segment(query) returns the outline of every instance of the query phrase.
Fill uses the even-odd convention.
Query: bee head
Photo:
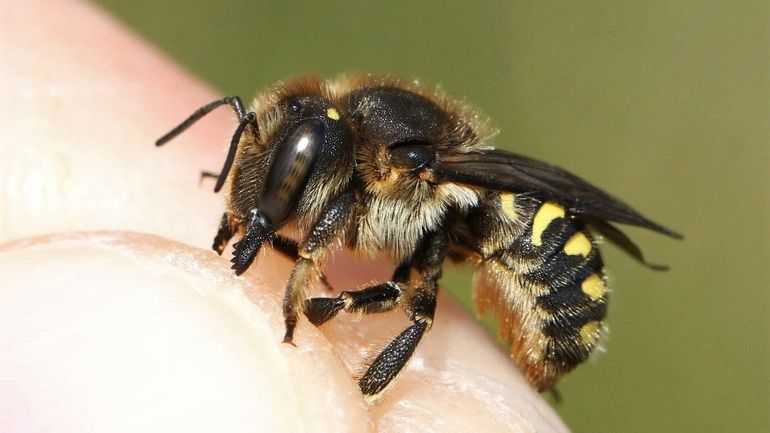
[[[249,203],[240,213],[245,213],[247,207],[258,208],[276,230],[296,216],[304,216],[315,209],[320,210],[333,193],[334,186],[340,184],[342,175],[349,178],[353,163],[346,164],[344,154],[350,153],[351,143],[349,130],[341,114],[328,98],[322,95],[307,94],[285,97],[266,108],[268,114],[262,117],[266,124],[258,127],[263,136],[256,138],[260,145],[244,149],[244,154],[239,163],[239,173],[235,175],[230,188],[230,196],[236,201]]]

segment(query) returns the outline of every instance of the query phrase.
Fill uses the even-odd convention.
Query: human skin
[[[223,205],[221,196],[211,193],[212,184],[198,184],[199,170],[218,171],[223,159],[223,147],[235,123],[230,112],[215,112],[165,148],[155,149],[151,142],[197,107],[220,96],[191,77],[106,15],[83,2],[17,2],[0,15],[0,50],[5,58],[0,73],[0,243],[0,432],[264,431],[303,432],[431,431],[442,432],[567,431],[553,411],[529,385],[501,349],[454,300],[441,296],[433,329],[426,335],[410,365],[386,394],[371,406],[364,401],[354,378],[376,353],[409,323],[402,311],[359,318],[344,314],[319,329],[301,319],[295,335],[296,347],[282,343],[281,297],[292,262],[267,250],[249,271],[237,278],[229,268],[229,248],[221,258],[209,249]],[[360,262],[339,250],[324,267],[332,287],[351,289],[389,277],[393,266],[382,261]],[[321,286],[314,293],[333,296]]]

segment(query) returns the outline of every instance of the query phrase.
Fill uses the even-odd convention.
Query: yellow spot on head
[[[580,334],[581,340],[586,346],[594,346],[597,342],[599,338],[600,334],[600,321],[590,321],[582,326],[580,330]]]
[[[518,215],[515,206],[515,195],[511,193],[505,193],[500,195],[501,205],[504,214],[513,220],[518,220]]]
[[[338,120],[340,119],[340,115],[338,111],[334,108],[328,108],[326,112],[327,117],[333,120]]]
[[[532,242],[535,246],[542,246],[542,235],[543,233],[554,219],[565,217],[565,212],[563,208],[557,204],[552,202],[545,202],[537,211],[534,218],[531,238]]]
[[[592,248],[592,244],[586,235],[582,232],[578,232],[573,235],[566,243],[563,248],[565,253],[568,255],[581,255],[586,258],[590,252]]]
[[[605,295],[606,291],[606,286],[604,281],[599,274],[594,273],[589,276],[582,282],[581,286],[581,290],[594,301],[601,299]]]

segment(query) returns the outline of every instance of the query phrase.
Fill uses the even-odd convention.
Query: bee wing
[[[543,199],[556,201],[569,208],[572,213],[583,216],[590,220],[609,221],[643,227],[671,237],[682,239],[681,235],[646,218],[626,204],[578,177],[560,168],[520,155],[500,150],[488,150],[484,151],[458,154],[438,155],[434,169],[438,180],[476,186],[492,190],[520,193],[530,193]]]

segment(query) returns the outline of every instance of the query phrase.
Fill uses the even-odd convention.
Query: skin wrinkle
[[[531,416],[531,414],[541,415],[550,409],[537,398],[533,398],[525,394],[515,392],[509,387],[494,378],[475,369],[474,365],[456,361],[448,357],[421,357],[412,370],[414,374],[418,374],[435,383],[448,401],[462,396],[473,401],[478,405],[485,408],[498,423],[516,432],[524,426],[526,431],[542,431],[557,427],[547,422],[543,422],[544,418],[540,416]],[[449,393],[455,394],[452,398]]]
[[[540,431],[554,427],[537,421],[533,423],[527,419],[527,415],[538,412],[537,408],[530,402],[514,395],[506,388],[480,374],[469,371],[454,363],[445,363],[440,371],[430,366],[425,366],[418,372],[413,370],[403,375],[419,376],[415,380],[426,382],[428,381],[438,384],[442,394],[426,396],[420,394],[414,395],[400,395],[395,409],[381,418],[378,427],[391,426],[405,428],[404,423],[410,423],[407,417],[400,418],[408,413],[421,412],[428,414],[432,412],[431,405],[425,402],[440,400],[452,401],[463,395],[463,410],[477,413],[483,420],[478,424],[489,425],[490,430],[522,431],[531,432]],[[458,426],[446,420],[452,418],[452,414],[445,414],[446,418],[435,420],[442,429],[433,424],[426,426],[413,425],[413,431],[456,431]],[[513,406],[519,410],[512,410]],[[480,415],[482,410],[485,415]]]

